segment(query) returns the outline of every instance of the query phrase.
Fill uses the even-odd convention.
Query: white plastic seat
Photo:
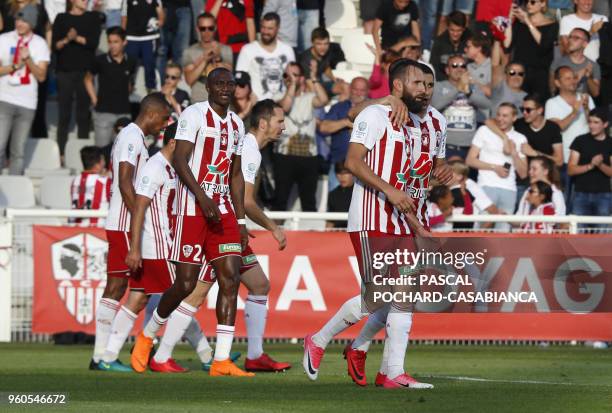
[[[349,83],[355,78],[358,77],[362,77],[363,75],[360,71],[354,70],[339,70],[335,69],[337,70],[332,70],[333,75],[338,79],[341,79]]]
[[[75,173],[80,173],[83,169],[83,167],[80,155],[80,152],[83,147],[96,145],[93,140],[77,139],[69,139],[66,144],[65,151],[64,162],[65,160],[65,167],[71,170]]]
[[[346,60],[351,64],[351,69],[367,73],[372,71],[372,67],[376,58],[370,49],[366,45],[366,43],[374,46],[373,36],[371,34],[367,34],[356,32],[349,36],[342,37],[341,47],[344,52]]]
[[[40,190],[40,204],[44,207],[54,209],[71,209],[71,204],[70,187],[74,177],[72,176],[59,176],[47,176],[42,179]]]
[[[333,29],[345,29],[356,28],[358,24],[357,12],[354,4],[352,0],[330,0],[326,1],[324,13],[325,13],[326,26],[328,30]]]
[[[36,206],[33,183],[28,177],[24,176],[6,175],[2,175],[0,178],[0,208],[33,208]]]
[[[24,162],[25,168],[52,170],[61,168],[59,147],[56,141],[51,139],[45,138],[47,139],[28,139],[26,143]]]

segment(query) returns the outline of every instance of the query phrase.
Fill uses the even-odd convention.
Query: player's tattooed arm
[[[255,185],[245,181],[245,194],[244,203],[246,215],[254,222],[264,228],[270,231],[279,244],[279,250],[283,250],[286,246],[286,237],[281,227],[277,225],[274,221],[267,217],[264,212],[257,203],[255,197]]]
[[[409,113],[407,107],[402,101],[402,100],[392,95],[389,95],[382,98],[366,100],[354,106],[349,110],[348,117],[353,122],[362,110],[369,106],[378,104],[392,107],[391,108],[391,121],[394,126],[400,127],[409,121]]]
[[[194,147],[193,143],[186,140],[177,140],[175,150],[173,157],[173,162],[176,174],[180,179],[194,195],[205,217],[218,223],[221,215],[217,205],[208,197],[196,180],[188,163]]]
[[[134,181],[135,167],[131,163],[123,161],[119,165],[119,182],[118,184],[122,199],[131,215],[134,211],[135,207],[135,201],[136,195],[133,182]]]
[[[346,160],[346,166],[352,174],[365,184],[385,194],[386,198],[400,211],[405,214],[414,214],[416,210],[413,201],[407,193],[394,187],[374,173],[370,167],[365,163],[364,159],[369,150],[363,144],[350,142]]]
[[[231,164],[230,192],[237,219],[245,219],[245,214],[244,198],[245,184],[241,164],[241,155],[235,155]],[[245,225],[239,225],[241,237],[241,244],[243,251],[248,246],[248,233]]]
[[[130,249],[125,261],[130,270],[135,272],[142,266],[141,255],[141,248],[142,232],[145,214],[151,203],[152,199],[142,195],[136,195],[135,208],[131,216],[130,235],[131,233],[130,244]]]

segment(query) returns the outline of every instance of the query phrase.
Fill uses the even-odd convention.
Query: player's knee
[[[184,298],[190,295],[193,291],[196,285],[197,280],[195,279],[184,279],[186,280],[182,280],[179,282],[175,282],[175,285],[177,285],[179,292],[180,295]]]
[[[254,285],[249,288],[249,294],[254,295],[268,295],[270,290],[270,284],[269,279],[265,278],[260,281]]]
[[[124,294],[127,288],[128,282],[128,278],[109,277],[103,294],[103,298],[109,298],[118,301],[120,301]]]

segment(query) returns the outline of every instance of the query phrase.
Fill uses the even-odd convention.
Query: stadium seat
[[[345,81],[350,83],[354,78],[359,77],[364,75],[359,71],[355,70],[351,70],[345,69],[346,70],[341,70],[335,69],[337,70],[332,70],[333,75],[337,78]]]
[[[70,189],[71,183],[74,178],[73,176],[47,176],[42,179],[40,191],[40,203],[44,208],[59,209],[70,209],[71,207]]]
[[[34,193],[34,187],[32,182],[29,178],[25,176],[4,175],[0,177],[0,208],[34,208],[36,205]]]
[[[83,147],[95,145],[94,140],[68,139],[65,150],[65,167],[69,169],[74,173],[78,173],[82,171],[83,167],[82,162],[80,156],[80,151]]]
[[[324,13],[325,14],[326,26],[328,30],[339,29],[350,29],[358,27],[357,11],[352,0],[336,0],[332,1],[326,1]]]
[[[56,140],[48,139],[28,139],[25,150],[25,157],[24,161],[25,169],[25,175],[32,177],[41,177],[52,174],[63,175],[68,175],[70,171],[61,168],[61,163],[60,158],[59,147]]]
[[[365,73],[371,73],[375,59],[374,54],[370,51],[366,45],[366,43],[374,46],[373,36],[370,34],[364,34],[359,30],[348,36],[344,36],[341,43],[341,47],[345,53],[346,61],[350,63],[352,70],[356,70]]]

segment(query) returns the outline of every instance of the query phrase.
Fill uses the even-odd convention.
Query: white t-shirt
[[[293,49],[288,45],[277,39],[276,49],[272,52],[265,50],[257,40],[242,47],[236,65],[236,70],[248,72],[251,78],[251,86],[253,91],[259,100],[267,99],[280,100],[283,96],[285,92],[285,87],[283,76],[286,65],[290,62],[295,61],[295,55]]]
[[[471,144],[480,149],[478,160],[496,165],[503,166],[506,162],[511,165],[508,176],[505,178],[500,177],[496,172],[489,170],[479,170],[478,181],[479,185],[516,191],[516,183],[515,168],[513,163],[512,156],[503,154],[503,143],[502,139],[485,126],[481,126],[477,131]],[[520,151],[522,144],[527,143],[526,137],[512,129],[505,134],[514,142],[520,158],[524,159],[527,157]]]
[[[255,185],[255,180],[260,166],[262,157],[259,148],[256,138],[252,133],[247,133],[244,138],[243,143],[241,161],[241,165],[244,181]]]
[[[170,226],[172,211],[172,207],[175,195],[175,171],[162,153],[158,151],[144,166],[137,177],[136,194],[144,196],[152,200],[150,205],[145,214],[142,236],[142,259],[168,259],[171,245],[171,230]]]
[[[137,176],[149,158],[147,148],[145,144],[145,137],[141,129],[135,123],[131,123],[122,129],[115,139],[111,153],[111,161],[110,168],[112,172],[111,200],[105,228],[108,230],[130,232],[130,219],[131,215],[124,202],[119,187],[119,170],[121,162],[126,162],[130,164],[135,168],[132,181],[135,186]]]
[[[564,162],[568,163],[570,152],[570,146],[574,139],[578,136],[589,132],[587,117],[583,108],[581,107],[579,114],[566,129],[562,131],[562,142],[563,146]],[[565,101],[559,94],[558,96],[548,99],[545,105],[545,119],[562,119],[568,116],[572,110],[572,106]],[[595,107],[593,100],[589,95],[589,110]],[[579,94],[576,95],[580,98]]]
[[[609,20],[606,16],[593,13],[590,19],[586,20],[577,17],[576,14],[570,14],[563,17],[560,22],[559,36],[569,36],[570,32],[575,28],[581,28],[589,32],[593,24],[601,20],[606,22]],[[584,53],[590,60],[597,61],[599,56],[600,42],[598,33],[592,34],[591,32],[591,39],[584,52]]]
[[[0,101],[8,102],[14,105],[34,110],[37,106],[38,86],[38,82],[31,72],[26,78],[26,65],[14,73],[5,75],[0,77]],[[0,36],[0,66],[12,66],[18,42],[20,37],[15,30],[1,35]],[[43,38],[35,34],[31,34],[31,39],[26,39],[24,43],[28,46],[32,60],[36,64],[50,61],[50,52],[46,42]]]

